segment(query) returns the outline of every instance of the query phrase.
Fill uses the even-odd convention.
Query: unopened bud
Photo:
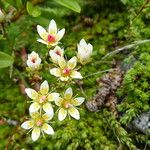
[[[5,16],[1,9],[0,10],[0,23],[2,23],[4,21],[5,17]]]
[[[89,43],[85,43],[87,42],[83,39],[82,39],[77,46],[78,50],[77,57],[78,57],[78,61],[83,65],[84,65],[90,61],[90,58],[92,54],[93,48],[93,46]]]

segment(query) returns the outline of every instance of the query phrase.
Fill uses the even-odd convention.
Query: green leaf
[[[15,7],[16,7],[15,1],[13,0],[6,0],[6,2]]]
[[[3,52],[0,52],[0,68],[4,68],[12,65],[14,61],[13,59],[14,58],[9,55]]]
[[[16,0],[16,2],[17,8],[21,8],[22,6],[22,0]]]
[[[127,4],[127,0],[121,0],[121,1],[124,5]]]
[[[33,17],[37,17],[41,15],[41,12],[39,8],[35,6],[30,2],[28,0],[26,7],[27,11],[29,14],[30,15]]]
[[[75,0],[56,0],[54,1],[61,5],[66,7],[76,12],[80,13],[81,9],[81,8],[77,1]]]

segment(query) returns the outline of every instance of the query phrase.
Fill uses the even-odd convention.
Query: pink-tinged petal
[[[63,48],[62,50],[59,46],[56,46],[53,51],[58,55],[61,57],[63,57],[64,52]]]
[[[82,104],[84,102],[85,98],[81,97],[78,97],[74,99],[71,101],[71,104],[75,105],[73,106],[78,106]]]
[[[58,57],[56,53],[52,50],[49,51],[50,58],[51,56],[52,62],[53,62],[57,64],[58,64]]]
[[[58,113],[58,119],[61,121],[65,119],[67,115],[67,110],[66,110],[62,108],[61,108]]]
[[[56,36],[56,40],[58,41],[62,39],[61,38],[64,36],[65,30],[66,29],[62,29],[59,31],[58,32]]]
[[[50,135],[54,134],[54,131],[52,127],[46,123],[42,126],[42,129],[45,133]]]
[[[41,39],[38,39],[37,41],[43,44],[47,45],[49,44],[45,41]]]
[[[53,115],[54,113],[54,111],[52,105],[49,103],[45,103],[43,106],[43,110],[48,114]]]
[[[60,96],[59,98],[55,100],[55,104],[58,106],[61,106],[63,101],[63,100]]]
[[[28,121],[24,121],[26,122],[22,123],[21,127],[27,130],[32,128],[34,126],[34,122],[30,120]]]
[[[25,91],[29,98],[33,99],[33,100],[37,99],[38,95],[38,94],[35,90],[30,88],[26,88]]]
[[[39,103],[35,102],[31,104],[29,108],[29,112],[31,113],[35,112],[39,110],[41,106],[40,107]]]
[[[40,58],[38,59],[34,62],[33,61],[28,59],[27,62],[26,62],[28,67],[34,69],[35,69],[39,67],[41,63],[41,59]]]
[[[61,70],[58,68],[52,68],[54,69],[50,69],[50,73],[55,76],[58,77],[62,76],[61,75]]]
[[[32,133],[31,137],[33,141],[36,141],[40,136],[40,128],[38,127],[34,127]]]
[[[58,99],[59,95],[59,93],[50,93],[48,96],[48,101],[56,101],[54,100]]]
[[[79,120],[80,119],[80,115],[78,110],[76,108],[72,107],[71,106],[68,110],[68,112],[71,116],[77,120]]]
[[[55,114],[50,114],[44,113],[46,114],[42,115],[42,117],[46,122],[52,119],[54,115]]]
[[[65,91],[64,98],[67,99],[71,99],[73,94],[72,88],[70,87]]]
[[[76,67],[77,63],[77,59],[78,58],[74,57],[70,59],[67,64],[68,68],[73,69]]]
[[[65,77],[60,77],[60,80],[63,81],[68,81],[69,79],[69,77],[67,76]]]
[[[45,40],[47,39],[47,37],[48,33],[46,31],[42,26],[38,25],[37,26],[37,31],[41,38]]]
[[[60,68],[64,69],[67,65],[65,59],[64,58],[60,58],[58,61],[58,63],[60,67]]]
[[[49,91],[49,86],[47,81],[46,80],[41,84],[40,88],[40,92],[42,95],[46,95]]]
[[[49,34],[56,35],[57,31],[57,27],[56,22],[52,19],[49,24],[48,31]]]
[[[77,71],[74,71],[74,69],[71,73],[71,75],[70,75],[72,78],[81,79],[83,78],[81,74]]]

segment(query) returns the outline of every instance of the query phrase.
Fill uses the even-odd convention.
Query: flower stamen
[[[38,126],[38,127],[43,125],[43,121],[44,120],[40,119],[36,121],[36,126]]]
[[[55,37],[54,36],[49,34],[47,37],[47,41],[50,43],[56,42],[55,41]]]
[[[71,70],[72,69],[66,68],[62,71],[64,75],[69,75],[71,71]]]
[[[60,50],[59,52],[58,49],[55,53],[60,56],[61,56]]]
[[[46,99],[46,96],[42,96],[39,100],[39,103],[44,103]]]

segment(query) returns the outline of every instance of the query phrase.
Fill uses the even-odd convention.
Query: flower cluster
[[[36,141],[40,137],[40,133],[45,133],[50,135],[54,134],[54,130],[49,124],[54,115],[54,106],[58,107],[58,120],[60,121],[64,120],[67,116],[72,117],[77,120],[81,119],[77,107],[83,103],[85,99],[82,97],[74,97],[73,92],[71,87],[67,88],[63,95],[55,92],[49,92],[49,85],[47,80],[41,83],[39,90],[37,91],[31,88],[26,88],[25,91],[29,98],[32,99],[31,104],[29,107],[29,111],[31,118],[23,123],[22,123],[21,127],[27,130],[30,129],[33,131],[31,136],[33,141]],[[47,31],[41,26],[37,24],[37,31],[41,38],[36,41],[40,42],[48,46],[49,52],[51,62],[53,63],[55,67],[50,69],[50,74],[53,75],[63,82],[74,79],[81,79],[83,78],[81,74],[78,70],[77,63],[84,65],[89,62],[91,57],[93,48],[91,44],[87,44],[83,38],[77,46],[78,53],[77,51],[77,56],[72,57],[70,60],[66,60],[64,56],[64,49],[58,46],[59,42],[64,35],[65,29],[58,30],[55,20],[51,20]],[[38,53],[34,52],[28,55],[28,58],[26,62],[27,66],[27,70],[31,72],[40,71],[41,67],[41,63],[42,61]],[[56,46],[53,48],[51,47]]]

